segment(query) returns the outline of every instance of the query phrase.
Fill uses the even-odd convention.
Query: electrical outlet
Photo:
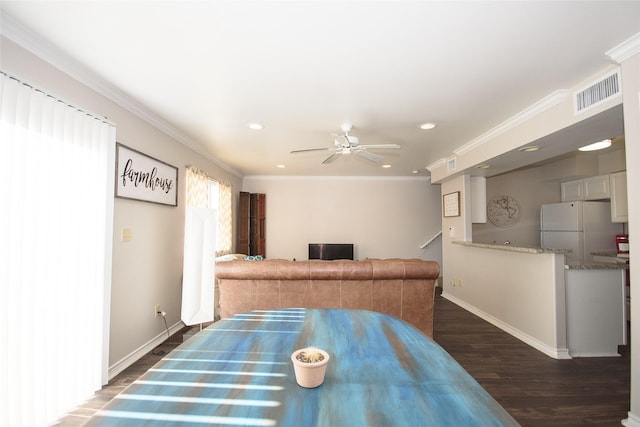
[[[154,316],[157,317],[159,316],[162,310],[160,304],[156,304],[154,308]]]

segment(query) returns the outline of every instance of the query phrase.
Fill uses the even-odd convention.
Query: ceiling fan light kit
[[[355,146],[359,145],[359,138],[355,136],[351,136],[347,134],[343,134],[345,135],[340,138],[338,138],[334,139],[334,143],[336,147],[340,147],[344,145],[346,139],[346,144],[348,144],[351,146]]]
[[[342,134],[335,134],[334,144],[334,148],[312,148],[296,150],[291,151],[292,154],[317,151],[335,151],[331,155],[322,162],[322,164],[328,164],[333,162],[338,159],[341,155],[348,155],[352,153],[367,160],[377,163],[380,163],[384,158],[383,156],[367,151],[373,149],[400,149],[401,145],[394,144],[360,145],[358,137],[349,134],[352,128],[351,124],[344,124],[341,126]]]

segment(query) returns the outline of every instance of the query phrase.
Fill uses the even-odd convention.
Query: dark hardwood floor
[[[524,427],[561,426],[621,426],[621,420],[626,419],[630,404],[630,368],[629,345],[619,348],[623,357],[605,358],[577,358],[569,360],[557,360],[549,357],[440,296],[440,290],[437,290],[434,318],[434,340],[448,352]]]
[[[123,391],[163,357],[187,339],[200,330],[199,326],[183,328],[116,376],[106,385],[100,390],[96,392],[93,398],[73,410],[64,417],[57,421],[54,425],[64,427],[79,427],[86,423],[91,416],[101,409],[116,395]]]
[[[620,426],[629,409],[630,371],[629,346],[620,347],[622,357],[612,358],[581,358],[569,360],[555,360],[534,349],[483,320],[441,297],[439,288],[436,292],[434,320],[434,339],[462,365],[523,427]],[[123,390],[167,353],[197,331],[197,327],[183,329],[117,376],[91,399],[55,424],[64,427],[81,426],[94,413],[101,408],[115,395]]]

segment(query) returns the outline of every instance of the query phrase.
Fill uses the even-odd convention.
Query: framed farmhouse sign
[[[443,197],[443,217],[454,217],[460,215],[460,205],[459,207],[460,199],[460,192],[452,192],[454,193],[445,194]]]
[[[115,197],[131,199],[173,206],[177,206],[178,168],[144,154],[119,143],[116,144],[116,176]]]

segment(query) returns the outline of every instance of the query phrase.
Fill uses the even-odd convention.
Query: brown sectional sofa
[[[273,309],[289,307],[362,309],[391,314],[411,324],[431,338],[433,331],[433,310],[435,282],[439,275],[439,266],[437,262],[414,259],[389,259],[385,260],[369,259],[358,261],[345,260],[325,261],[316,260],[294,261],[272,259],[261,261],[231,260],[216,263],[220,310],[221,319],[239,313],[259,309]]]

